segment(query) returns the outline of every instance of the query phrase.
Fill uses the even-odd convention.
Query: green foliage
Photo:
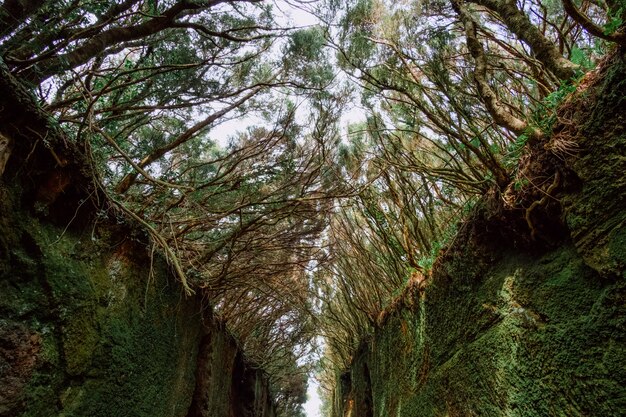
[[[463,206],[463,209],[460,214],[452,218],[447,226],[440,235],[440,238],[432,242],[430,252],[421,257],[418,261],[418,263],[425,273],[431,272],[433,265],[443,249],[447,248],[449,244],[454,241],[458,231],[458,226],[457,222],[467,216],[474,206],[474,203],[470,201]]]
[[[308,62],[313,62],[322,58],[324,54],[324,47],[326,43],[322,26],[315,26],[313,27],[299,30],[291,34],[287,48],[288,52],[292,53],[296,64],[305,64]]]
[[[338,60],[340,65],[347,67],[357,62],[357,66],[365,65],[372,56],[375,50],[375,45],[369,38],[375,25],[373,14],[375,4],[374,0],[358,0],[355,4],[351,5],[340,23],[342,28],[341,35],[341,40],[346,46],[345,52],[346,56],[342,54],[338,54]]]
[[[440,241],[436,241],[432,243],[431,252],[427,255],[423,256],[418,262],[419,266],[426,272],[430,272],[435,261],[441,250],[444,246]]]
[[[534,122],[545,134],[549,135],[557,119],[557,109],[566,99],[569,95],[576,91],[576,82],[570,83],[562,83],[558,89],[547,96],[536,108],[533,113],[533,118]]]
[[[530,132],[524,133],[518,136],[514,142],[508,147],[506,156],[504,162],[508,169],[512,170],[516,168],[520,158],[523,152],[530,137]]]
[[[527,143],[532,134],[531,129],[536,126],[541,129],[546,135],[550,135],[553,127],[556,122],[557,112],[559,107],[576,89],[576,80],[572,81],[574,82],[561,84],[560,88],[550,94],[539,103],[534,110],[533,115],[533,123],[525,132],[518,136],[513,143],[508,146],[505,154],[504,163],[508,169],[514,171],[517,167],[519,160],[523,153]],[[524,185],[518,182],[513,186],[517,190]]]
[[[573,47],[570,56],[570,60],[575,64],[581,66],[584,70],[588,70],[592,68],[593,64],[588,54],[588,53],[577,47]]]
[[[320,26],[314,26],[309,28],[296,31],[291,34],[288,42],[284,49],[285,54],[284,59],[287,67],[291,69],[305,90],[311,88],[318,88],[325,89],[334,77],[334,69],[331,63],[331,58],[326,47],[326,41],[324,29]],[[327,96],[327,94],[317,93],[321,96]]]
[[[610,11],[608,17],[608,21],[603,27],[605,35],[611,35],[617,31],[624,23],[623,18],[626,8],[623,6],[615,10]]]

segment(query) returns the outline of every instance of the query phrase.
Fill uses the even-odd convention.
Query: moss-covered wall
[[[118,224],[111,219],[54,225],[43,212],[23,207],[24,198],[21,186],[0,181],[0,417],[45,417],[50,416],[131,417],[273,417],[273,407],[266,378],[262,372],[247,365],[232,336],[213,320],[209,311],[202,307],[198,297],[185,297],[163,261],[156,255],[152,261],[145,236],[125,224]]]
[[[12,143],[4,171],[0,171],[0,417],[87,417],[181,417],[185,416],[238,417],[273,417],[274,410],[265,374],[246,363],[233,337],[214,320],[209,309],[200,302],[202,295],[185,297],[164,261],[157,256],[152,257],[147,237],[117,216],[90,176],[91,169],[83,150],[65,138],[58,126],[0,60],[0,134]]]
[[[4,186],[2,209],[0,275],[0,340],[15,339],[15,343],[3,344],[0,350],[3,371],[0,392],[12,385],[14,391],[0,401],[0,416],[185,416],[193,390],[197,347],[201,331],[198,304],[180,298],[180,292],[160,261],[151,267],[145,246],[138,243],[139,237],[117,233],[101,237],[102,228],[86,228],[80,232],[63,230],[40,221],[10,202],[12,194]],[[28,364],[15,359],[16,354],[28,357]]]
[[[43,417],[47,416],[158,417],[206,416],[217,417],[273,417],[273,408],[264,374],[247,366],[232,336],[212,320],[208,310],[203,310],[198,298],[185,298],[166,265],[156,255],[152,262],[145,237],[126,225],[116,225],[109,220],[99,225],[86,223],[85,227],[69,228],[54,226],[44,218],[20,207],[19,188],[0,184],[0,416]]]
[[[437,282],[415,300],[413,309],[406,308],[393,314],[367,347],[361,351],[351,371],[353,392],[342,394],[354,398],[355,404],[362,405],[364,397],[371,396],[374,417],[397,416],[624,416],[626,404],[626,286],[623,280],[611,281],[603,279],[585,264],[572,246],[564,246],[538,258],[511,253],[503,254],[502,260],[478,277],[452,274],[448,282]],[[365,412],[352,413],[352,417],[369,415]],[[370,393],[361,389],[369,386],[371,381]],[[369,369],[368,377],[362,370]]]
[[[403,307],[392,311],[371,339],[358,352],[350,369],[337,381],[333,417],[500,416],[538,417],[543,416],[626,416],[626,226],[626,122],[625,117],[626,67],[623,54],[618,53],[594,84],[579,95],[567,117],[578,122],[579,130],[565,133],[576,140],[580,147],[576,155],[564,156],[570,182],[559,197],[563,207],[562,218],[568,231],[555,246],[542,242],[522,248],[514,246],[517,236],[502,234],[503,241],[480,243],[476,240],[461,241],[437,264],[427,285],[409,293]]]

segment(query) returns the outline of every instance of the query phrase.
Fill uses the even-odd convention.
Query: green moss
[[[60,364],[60,353],[59,353],[57,341],[54,336],[51,332],[49,328],[45,328],[40,329],[40,333],[42,336],[41,349],[39,355],[39,359],[41,363],[51,367],[58,367]]]
[[[620,364],[626,363],[626,292],[624,283],[609,283],[584,264],[573,247],[565,246],[538,258],[526,257],[510,254],[482,275],[475,277],[474,292],[468,293],[440,284],[427,290],[416,311],[405,310],[395,313],[378,333],[368,349],[363,350],[353,366],[353,391],[363,389],[365,377],[355,369],[369,368],[375,416],[434,416],[457,415],[494,416],[617,416],[623,409],[626,392],[626,371]]]
[[[576,138],[577,144],[581,150],[568,164],[568,168],[572,170],[581,181],[580,189],[563,197],[562,202],[565,209],[565,217],[576,247],[589,265],[605,276],[620,275],[626,265],[625,237],[626,213],[623,208],[626,204],[626,178],[623,174],[626,169],[626,117],[621,109],[626,108],[626,63],[622,54],[617,53],[612,57],[612,62],[598,86],[590,92],[590,98],[581,103],[573,117],[581,125]]]
[[[63,328],[63,341],[64,355],[66,362],[66,372],[71,375],[79,375],[87,371],[91,365],[94,352],[100,340],[100,335],[95,327],[98,323],[95,319],[92,308],[81,308],[73,312],[67,321],[67,323]]]
[[[5,261],[20,268],[3,268],[0,277],[0,309],[6,317],[24,323],[41,338],[36,365],[22,393],[24,403],[13,414],[25,417],[66,416],[141,416],[150,417],[186,415],[193,391],[197,349],[201,332],[199,305],[191,299],[181,304],[180,293],[163,263],[155,263],[153,279],[148,284],[149,264],[138,245],[125,249],[102,242],[92,242],[90,238],[67,230],[61,237],[61,231],[23,216],[12,228],[23,235],[10,236],[6,232],[3,240],[12,249]],[[133,252],[128,257],[124,250]]]

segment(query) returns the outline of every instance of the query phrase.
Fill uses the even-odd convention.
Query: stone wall
[[[144,236],[127,225],[112,225],[110,221],[76,230],[64,230],[15,207],[10,190],[4,185],[0,190],[0,347],[0,416],[112,416],[181,417],[185,416],[270,417],[273,411],[265,377],[261,372],[247,366],[233,338],[211,318],[210,311],[201,305],[198,297],[185,297],[163,261],[157,255],[152,259]]]

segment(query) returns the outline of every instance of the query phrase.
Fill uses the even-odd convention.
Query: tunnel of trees
[[[6,181],[27,175],[19,167],[33,155],[43,152],[51,161],[27,179],[47,186],[33,201],[35,214],[66,224],[128,222],[141,227],[152,255],[164,258],[180,283],[184,297],[201,297],[241,346],[245,356],[268,374],[280,416],[301,415],[308,376],[316,373],[327,396],[360,347],[384,321],[385,313],[407,286],[426,286],[439,257],[464,233],[464,225],[485,209],[513,231],[520,249],[552,244],[566,226],[544,220],[562,209],[555,193],[573,185],[563,161],[580,151],[574,127],[580,121],[568,119],[568,99],[590,85],[626,45],[626,6],[619,0],[368,0],[272,1],[250,0],[4,0],[0,6],[0,65],[4,113],[0,130],[0,171]],[[26,120],[10,105],[13,95],[41,119]],[[306,26],[285,16],[290,9],[309,12]],[[32,137],[26,143],[15,132]]]

